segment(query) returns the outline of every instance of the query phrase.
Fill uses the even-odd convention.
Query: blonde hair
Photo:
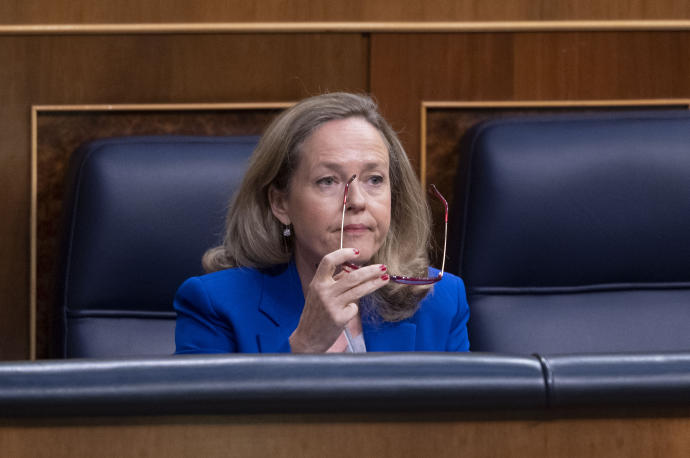
[[[332,93],[307,98],[282,113],[269,126],[253,153],[243,181],[230,206],[226,220],[226,229],[223,244],[208,250],[203,256],[203,265],[207,272],[241,266],[261,269],[288,262],[292,255],[292,243],[284,238],[282,225],[272,213],[269,198],[269,190],[272,185],[281,190],[286,190],[299,162],[301,144],[319,127],[329,121],[361,116],[380,132],[389,151],[389,172],[391,187],[391,220],[388,235],[371,262],[387,264],[389,272],[409,276],[427,276],[428,252],[430,241],[430,212],[420,185],[403,148],[394,131],[379,113],[376,103],[368,96],[345,93]],[[386,321],[400,321],[413,315],[419,307],[419,303],[429,290],[430,286],[407,286],[391,282],[370,296],[368,310]]]

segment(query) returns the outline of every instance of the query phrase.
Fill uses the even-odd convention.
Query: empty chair
[[[258,137],[198,137],[157,136],[113,138],[95,141],[80,147],[71,160],[65,205],[65,219],[57,298],[60,315],[59,352],[66,357],[100,357],[173,354],[175,315],[172,302],[177,287],[188,277],[202,273],[201,257],[205,250],[221,242],[224,219],[230,196],[241,181],[248,158],[258,141]]]
[[[472,351],[524,353],[552,353],[690,350],[690,113],[670,111],[516,118],[487,122],[472,129],[463,140],[459,182],[465,184],[456,188],[450,270],[460,274],[466,282],[470,307],[469,335]]]

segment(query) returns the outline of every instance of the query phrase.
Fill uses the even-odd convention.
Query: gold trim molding
[[[259,102],[255,103],[212,103],[190,104],[125,104],[105,105],[101,104],[87,105],[32,105],[31,110],[31,192],[30,225],[30,289],[29,293],[30,303],[30,326],[29,339],[30,359],[35,361],[37,350],[37,255],[38,243],[37,239],[38,201],[38,116],[45,113],[90,112],[122,112],[131,111],[135,112],[158,111],[216,111],[265,110],[269,109],[281,110],[292,106],[295,102]]]
[[[459,109],[464,110],[481,109],[536,108],[566,108],[607,107],[618,108],[622,107],[637,108],[648,108],[652,107],[667,108],[673,107],[690,109],[690,99],[633,99],[629,100],[556,100],[536,101],[532,100],[518,101],[422,101],[420,109],[420,182],[425,189],[427,182],[427,123],[428,109]]]
[[[465,32],[469,33],[490,32],[553,32],[576,31],[677,31],[690,30],[690,20],[564,20],[562,21],[503,21],[425,22],[421,21],[409,22],[230,22],[208,23],[127,23],[105,24],[34,24],[0,25],[0,35],[79,35],[102,34],[172,34],[253,33],[257,34],[274,33],[436,33]]]

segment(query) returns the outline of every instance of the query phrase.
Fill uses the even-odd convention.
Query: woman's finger
[[[356,260],[359,254],[359,250],[352,248],[343,248],[330,253],[324,256],[318,266],[314,278],[320,281],[332,279],[338,266],[342,265],[344,262]]]
[[[390,280],[389,275],[383,274],[364,282],[360,283],[344,292],[338,296],[338,300],[347,303],[356,301],[360,298],[369,294],[388,284]]]
[[[374,264],[351,271],[344,276],[339,277],[333,287],[333,293],[337,295],[343,294],[346,291],[351,289],[360,284],[380,277],[388,273],[386,266],[379,264]]]
[[[344,269],[340,271],[333,276],[333,280],[337,281],[344,277],[343,276],[348,274],[349,272]]]

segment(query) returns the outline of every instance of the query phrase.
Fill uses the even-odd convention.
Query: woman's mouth
[[[369,231],[369,230],[368,226],[361,224],[349,224],[344,226],[343,231],[350,234],[356,234],[365,232]]]

